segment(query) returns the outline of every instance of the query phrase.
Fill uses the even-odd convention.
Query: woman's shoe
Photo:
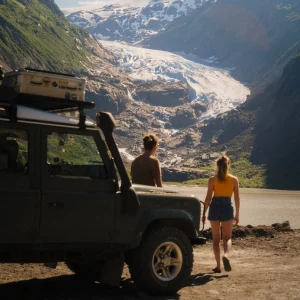
[[[227,257],[223,256],[223,258],[222,258],[225,271],[229,272],[230,271],[232,270],[229,259]]]
[[[221,273],[222,272],[221,269],[220,269],[216,267],[215,268],[211,270],[215,273]]]

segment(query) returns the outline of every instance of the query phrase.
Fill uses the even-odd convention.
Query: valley
[[[56,3],[52,0],[0,0],[0,62],[6,70],[28,67],[71,73],[87,79],[86,100],[95,102],[96,109],[87,113],[93,119],[96,111],[108,111],[113,114],[118,124],[115,134],[128,170],[133,157],[141,153],[141,143],[144,133],[153,132],[159,136],[160,144],[157,155],[162,164],[164,181],[188,184],[206,184],[209,176],[214,173],[214,162],[219,155],[225,153],[232,159],[232,174],[239,176],[242,187],[298,189],[297,150],[300,146],[297,131],[299,127],[299,79],[298,72],[300,41],[300,0],[290,0],[284,3],[277,0],[271,0],[267,2],[238,0],[178,0],[108,1],[74,7],[67,1],[61,0]],[[66,9],[61,3],[69,3]]]
[[[136,39],[132,37],[130,31],[122,29],[118,31],[118,36],[112,35],[111,23],[106,23],[113,18],[120,26],[121,19],[123,25],[127,24],[125,20],[128,16],[134,13],[139,16],[143,15],[144,23],[154,14],[161,16],[155,20],[161,23],[161,28],[156,32],[152,32],[153,36],[164,30],[168,24],[162,22],[162,9],[155,13],[155,7],[160,5],[160,0],[154,5],[154,1],[150,1],[148,6],[140,8],[130,6],[126,7],[114,4],[92,9],[88,8],[67,14],[68,20],[75,25],[79,25],[89,30],[105,48],[114,54],[118,68],[127,74],[132,81],[134,86],[128,87],[129,100],[122,111],[116,112],[115,118],[118,122],[118,127],[116,131],[116,138],[122,150],[122,155],[129,171],[131,160],[142,152],[141,142],[143,135],[148,132],[153,132],[159,136],[161,145],[157,153],[162,165],[164,181],[179,182],[206,183],[208,177],[214,173],[214,162],[220,154],[226,152],[224,147],[216,145],[214,141],[206,143],[202,141],[204,121],[209,120],[236,108],[247,100],[250,93],[249,87],[232,77],[231,73],[232,69],[221,67],[216,57],[202,59],[194,55],[155,50],[139,46]],[[187,15],[208,1],[181,1],[181,10],[175,1],[163,1],[163,7],[176,7],[182,12],[183,7],[190,7],[182,15]],[[263,179],[251,184],[242,181],[242,186],[263,187]],[[135,34],[146,40],[147,34],[142,35],[140,30],[136,27]],[[168,23],[181,16],[174,13]],[[105,27],[108,35],[104,36]],[[103,105],[99,104],[99,108],[103,109]],[[146,9],[149,13],[144,16]],[[246,149],[247,154],[251,150]]]

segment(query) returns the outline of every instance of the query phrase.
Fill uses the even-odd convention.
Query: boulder
[[[137,87],[135,96],[136,100],[144,102],[153,105],[157,106],[170,107],[174,107],[182,105],[189,102],[189,92],[187,84],[180,82],[171,82],[149,81],[141,81],[137,83]]]

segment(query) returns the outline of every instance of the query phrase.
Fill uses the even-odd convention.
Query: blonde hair
[[[227,174],[228,176],[228,170],[230,165],[230,161],[228,157],[224,155],[225,156],[220,157],[217,161],[217,166],[218,170],[217,171],[217,177],[220,182],[224,182],[226,179]]]
[[[143,139],[143,143],[145,150],[149,150],[151,151],[158,143],[158,137],[156,135],[152,134],[147,134],[149,135],[145,135]]]

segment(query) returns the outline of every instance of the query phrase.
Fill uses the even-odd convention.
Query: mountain
[[[214,1],[212,0],[152,0],[145,6],[138,6],[126,3],[122,5],[117,3],[89,9],[84,9],[71,13],[67,16],[68,20],[72,23],[87,29],[95,36],[100,39],[125,41],[131,43],[137,42],[156,34],[162,30],[171,22],[178,17],[188,15],[197,7],[201,7],[204,3]]]
[[[253,187],[264,187],[276,189],[289,189],[300,190],[300,185],[299,181],[300,175],[300,171],[298,167],[300,163],[300,158],[298,154],[300,145],[299,133],[300,131],[300,120],[299,116],[300,106],[300,86],[299,82],[300,72],[300,50],[284,68],[283,74],[263,91],[254,97],[248,100],[237,109],[223,114],[214,119],[208,121],[198,129],[202,132],[200,152],[204,155],[215,152],[222,151],[227,153],[232,160],[232,172],[241,177],[243,184],[249,186],[250,182]]]
[[[207,2],[201,7],[196,9],[189,14],[173,20],[163,31],[143,42],[144,45],[150,48],[177,52],[182,51],[188,54],[194,54],[201,58],[206,59],[213,57],[218,66],[232,68],[232,75],[242,81],[252,83],[263,79],[269,74],[278,76],[286,64],[296,52],[300,44],[300,0],[290,0],[284,1],[278,0],[220,0],[216,2]]]
[[[206,109],[205,105],[191,103],[188,98],[189,92],[187,84],[176,82],[137,82],[116,67],[117,62],[111,52],[107,50],[84,29],[72,26],[55,6],[53,1],[23,0],[12,0],[8,1],[0,0],[0,62],[6,70],[17,69],[28,66],[55,71],[70,72],[87,79],[86,100],[95,102],[97,108],[86,112],[91,117],[95,117],[95,111],[109,111],[113,113],[118,123],[116,134],[117,141],[120,147],[125,148],[123,152],[126,153],[126,149],[135,147],[136,151],[140,150],[141,139],[144,134],[155,129],[165,147],[165,151],[161,153],[170,166],[171,160],[173,165],[181,162],[180,154],[176,147],[182,147],[182,152],[185,153],[185,145],[192,147],[197,144],[200,138],[195,129],[188,128],[198,122],[198,118]],[[161,99],[163,107],[155,107],[157,99]],[[180,134],[176,138],[170,136],[179,132],[180,127]]]
[[[86,96],[88,100],[95,101],[97,109],[101,107],[114,113],[118,113],[125,109],[127,104],[130,100],[128,96],[128,90],[133,89],[134,85],[127,75],[117,69],[115,60],[113,54],[107,50],[85,30],[70,24],[56,5],[53,0],[0,0],[0,62],[6,70],[23,68],[28,66],[40,69],[50,70],[58,72],[68,72],[83,76],[88,79]],[[91,116],[95,116],[95,112],[90,112]]]

